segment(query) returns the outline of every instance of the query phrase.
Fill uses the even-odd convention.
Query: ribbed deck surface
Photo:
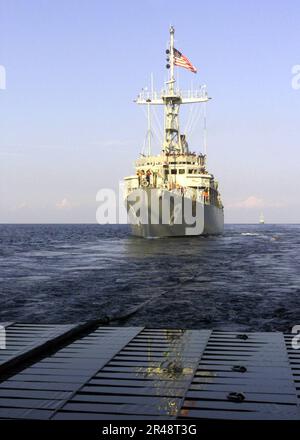
[[[0,373],[4,366],[12,364],[18,358],[31,352],[47,342],[59,337],[65,334],[69,331],[73,329],[76,325],[42,325],[9,323],[0,323],[1,326],[5,328],[6,332],[6,349],[0,350]]]
[[[67,334],[74,326],[64,326],[9,324],[6,328],[7,336],[7,350],[0,350],[0,418],[43,419],[182,419],[188,418],[249,419],[300,419],[300,350],[295,350],[291,344],[292,336],[279,333],[250,333],[244,334],[204,330],[175,330],[103,326],[73,341],[68,340],[50,353],[35,350],[59,335]],[[13,358],[19,358],[19,365],[1,371]],[[27,359],[19,357],[27,352]]]

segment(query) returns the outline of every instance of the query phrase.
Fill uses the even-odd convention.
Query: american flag
[[[194,73],[197,73],[197,70],[192,64],[187,57],[182,54],[181,52],[174,48],[174,65],[176,65],[187,69]]]

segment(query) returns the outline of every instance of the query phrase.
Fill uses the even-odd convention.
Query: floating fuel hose
[[[105,316],[104,319],[106,319],[108,324],[109,323],[115,321],[125,321],[140,310],[141,309],[150,303],[158,298],[163,295],[164,291],[161,294],[155,295],[147,300],[136,306],[130,309],[127,312],[120,315],[116,314],[114,314],[110,316]]]

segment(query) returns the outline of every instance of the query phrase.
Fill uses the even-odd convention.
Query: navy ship
[[[149,147],[147,153],[140,156],[135,163],[135,173],[125,178],[125,201],[133,235],[148,238],[178,236],[222,234],[224,226],[224,210],[217,181],[207,168],[206,161],[206,154],[191,152],[185,133],[181,133],[179,123],[179,111],[181,105],[200,104],[206,103],[209,99],[205,85],[195,90],[182,91],[177,88],[174,73],[174,66],[182,67],[196,73],[196,69],[188,59],[178,50],[174,46],[174,27],[170,26],[170,45],[166,51],[169,73],[169,77],[165,84],[165,88],[160,92],[142,90],[135,101],[138,105],[145,105],[148,111],[148,135]],[[160,154],[152,156],[150,145],[150,107],[159,105],[164,107],[164,136]]]

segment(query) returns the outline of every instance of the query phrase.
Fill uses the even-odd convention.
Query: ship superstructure
[[[170,75],[165,88],[161,93],[143,90],[136,99],[136,104],[148,106],[148,122],[150,117],[149,110],[151,106],[162,105],[164,109],[164,135],[161,154],[152,156],[150,146],[146,155],[142,155],[135,163],[135,174],[125,178],[125,196],[133,234],[144,237],[185,236],[183,235],[219,234],[223,232],[224,219],[222,202],[218,188],[218,183],[212,174],[208,172],[206,165],[206,155],[193,153],[189,146],[185,134],[180,133],[179,118],[180,105],[206,103],[209,99],[205,85],[196,90],[184,92],[177,89],[174,74],[175,56],[181,53],[174,48],[174,29],[171,25],[170,32],[170,44],[167,52]],[[198,215],[201,220],[202,227],[194,230],[187,224],[185,212],[190,204],[193,218]],[[168,215],[161,213],[165,205],[169,210]],[[141,209],[148,215],[141,218]],[[190,70],[195,69],[191,64]]]

